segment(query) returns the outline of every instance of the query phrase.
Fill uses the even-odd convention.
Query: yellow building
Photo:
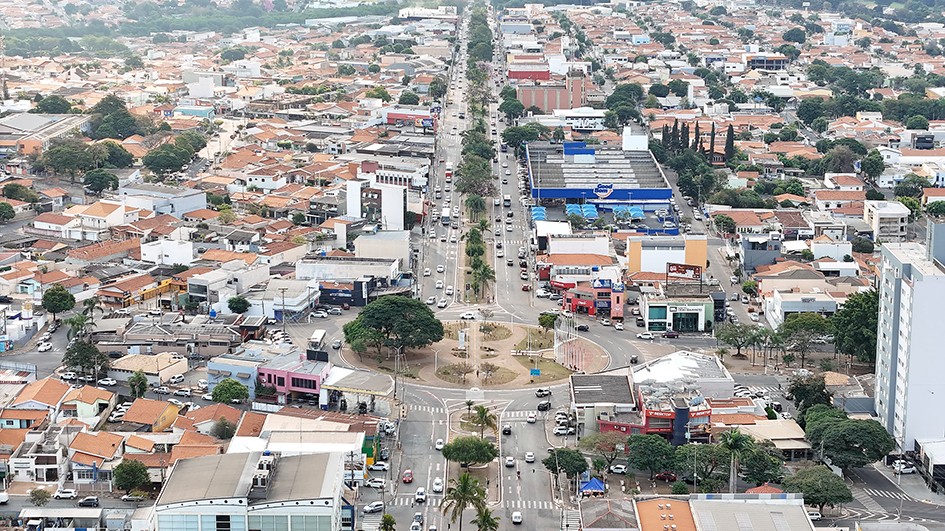
[[[627,239],[627,248],[626,252],[628,267],[628,275],[641,272],[666,273],[666,264],[670,263],[685,264],[707,268],[708,248],[706,235],[681,235],[679,236],[632,236]]]

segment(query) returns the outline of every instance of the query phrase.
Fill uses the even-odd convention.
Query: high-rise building
[[[882,246],[882,269],[879,288],[879,311],[877,333],[875,407],[880,421],[894,438],[901,451],[913,451],[916,439],[945,438],[945,417],[940,412],[945,393],[942,377],[945,372],[945,358],[939,349],[942,305],[945,300],[945,225],[932,225],[928,243],[887,243]]]

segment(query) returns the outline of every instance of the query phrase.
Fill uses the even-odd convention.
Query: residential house
[[[80,227],[81,221],[76,217],[63,215],[53,212],[45,212],[37,216],[24,228],[24,232],[58,238],[68,238],[72,230]]]
[[[133,182],[118,189],[116,194],[125,205],[159,214],[168,214],[179,218],[185,213],[204,208],[207,206],[206,192],[202,190],[152,183]]]
[[[223,417],[233,426],[238,426],[239,424],[242,412],[238,409],[226,404],[218,404],[208,405],[194,411],[188,411],[186,415],[179,416],[174,425],[174,429],[193,430],[201,434],[209,435],[213,429],[214,425]]]
[[[162,432],[170,429],[179,414],[180,408],[169,402],[142,398],[137,398],[121,420],[124,424],[137,426],[136,431],[150,432],[155,433]]]
[[[47,377],[27,384],[11,402],[8,407],[14,409],[47,410],[51,412],[57,410],[71,389],[71,386],[55,378]]]
[[[69,228],[66,232],[66,237],[77,240],[98,241],[109,240],[109,228],[137,221],[141,217],[148,217],[150,213],[137,208],[128,207],[121,203],[105,200],[101,200],[89,205],[76,205],[66,210],[63,215],[79,218],[80,223],[79,227]]]
[[[186,359],[182,355],[168,352],[159,352],[155,354],[129,354],[112,362],[108,372],[108,376],[122,382],[126,382],[136,372],[140,371],[147,377],[149,385],[157,386],[162,385],[169,380],[171,376],[185,374],[188,368]]]
[[[83,431],[77,434],[68,447],[69,458],[72,470],[73,480],[77,485],[89,485],[101,482],[111,483],[113,467],[119,463],[123,448],[124,439],[122,435],[103,431],[91,433]]]
[[[824,186],[829,189],[843,191],[864,191],[865,182],[854,173],[825,173],[824,178]]]
[[[91,419],[100,417],[114,407],[117,395],[107,390],[89,385],[71,389],[65,397],[60,408],[60,418],[66,418]]]
[[[843,207],[855,202],[862,202],[866,200],[865,191],[856,191],[832,190],[822,189],[814,192],[815,200],[815,204],[819,210],[826,211]]]
[[[18,429],[36,429],[44,423],[49,417],[49,411],[40,409],[0,409],[0,434],[5,430]]]
[[[271,266],[276,266],[284,264],[294,264],[305,256],[308,251],[307,245],[284,241],[282,242],[274,242],[265,244],[258,252],[261,263]]]
[[[130,239],[122,241],[115,241],[111,240],[92,244],[67,251],[65,263],[70,266],[81,267],[86,267],[97,264],[103,264],[128,257],[140,257],[140,239]]]
[[[151,299],[170,289],[170,279],[159,282],[149,275],[145,274],[129,276],[110,284],[104,285],[96,292],[103,306],[115,308],[125,308]]]

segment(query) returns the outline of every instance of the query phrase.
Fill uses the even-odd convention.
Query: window
[[[298,378],[291,378],[291,385],[292,387],[308,389],[317,389],[317,382],[313,380]]]
[[[285,378],[280,376],[281,377],[277,377],[277,386],[282,387],[285,385]]]
[[[248,517],[249,531],[288,531],[288,517],[283,515],[279,516],[271,515],[251,515]]]
[[[199,531],[198,515],[158,515],[158,528],[164,531]]]
[[[292,531],[331,531],[331,517],[327,515],[299,515],[297,516],[291,516],[291,523]]]

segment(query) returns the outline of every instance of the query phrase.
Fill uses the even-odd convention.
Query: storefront
[[[704,301],[691,300],[687,301],[657,300],[649,300],[645,296],[642,300],[641,315],[646,319],[646,329],[650,331],[659,332],[670,330],[682,333],[702,332],[706,330],[706,322],[714,319],[714,303],[708,298]]]

